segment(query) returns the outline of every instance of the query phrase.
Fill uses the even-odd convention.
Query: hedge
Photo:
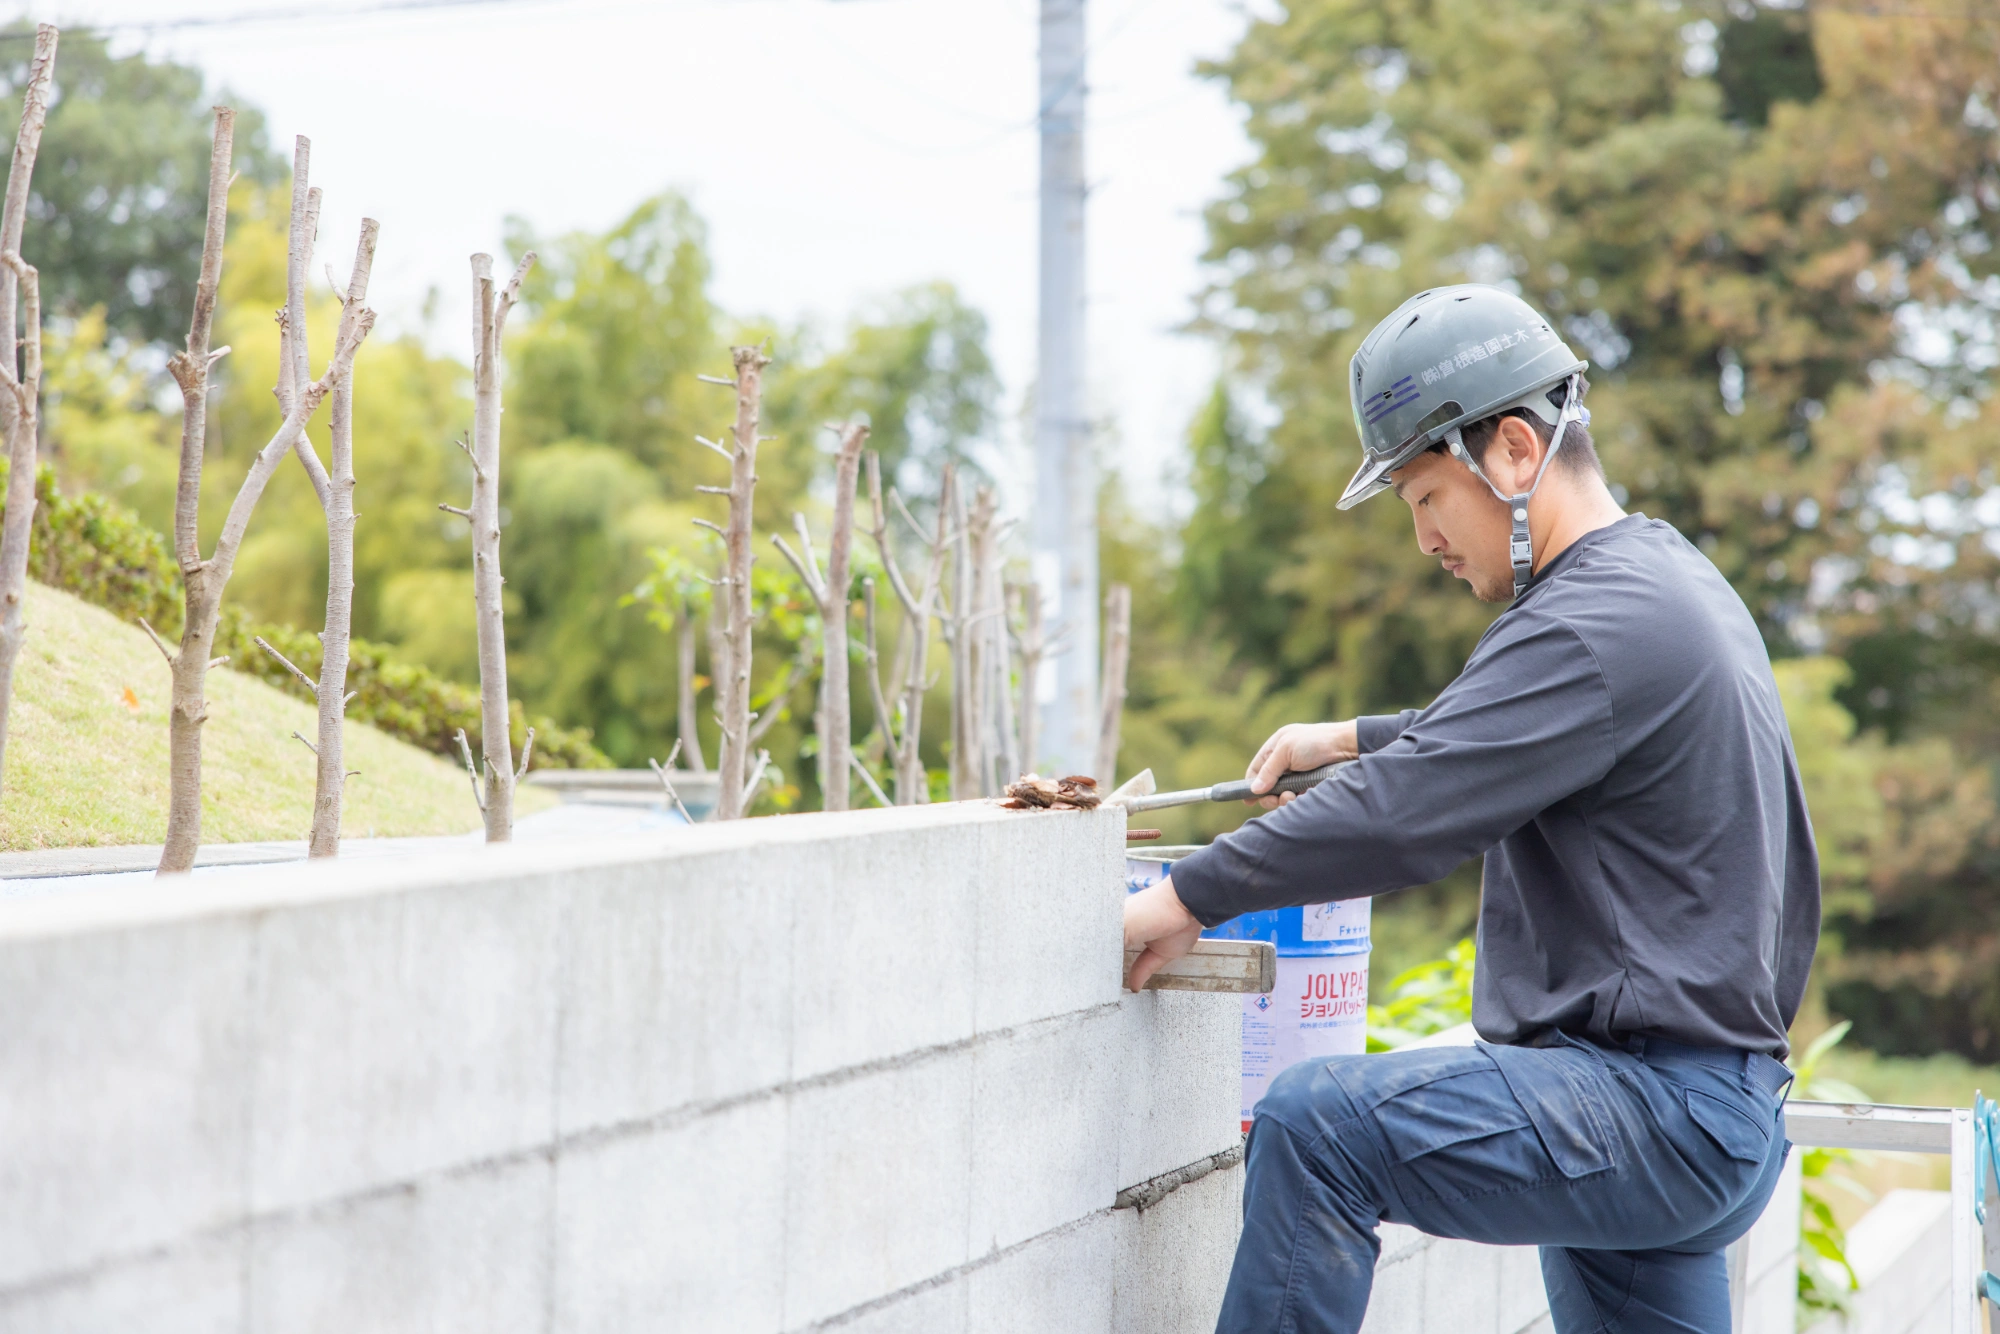
[[[52,469],[44,465],[37,473],[38,504],[32,530],[29,573],[36,581],[71,593],[136,625],[142,618],[171,641],[179,635],[184,607],[181,577],[165,538],[130,510],[100,494],[62,495]],[[481,744],[479,692],[396,656],[393,646],[351,638],[347,688],[356,693],[346,716],[427,750],[457,760],[456,732],[464,728],[476,754]],[[215,652],[229,656],[228,666],[310,702],[311,692],[253,642],[260,636],[309,674],[317,675],[321,647],[316,633],[284,625],[254,622],[239,606],[225,602],[216,635]],[[588,728],[562,728],[546,717],[527,718],[519,699],[510,701],[510,727],[517,752],[531,720],[536,733],[531,768],[610,768],[613,763],[592,744]],[[4,492],[7,461],[0,457],[0,493]]]

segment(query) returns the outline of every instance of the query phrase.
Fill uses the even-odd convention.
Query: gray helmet
[[[1336,505],[1343,511],[1389,487],[1389,475],[1429,448],[1442,442],[1511,509],[1510,553],[1517,599],[1526,588],[1532,572],[1532,545],[1526,507],[1563,440],[1568,422],[1590,420],[1582,401],[1587,363],[1576,357],[1543,317],[1519,298],[1496,287],[1467,284],[1426,290],[1407,300],[1368,335],[1350,363],[1350,393],[1364,460]],[[1516,407],[1532,410],[1554,430],[1539,473],[1528,491],[1509,496],[1494,485],[1462,445],[1461,428]]]
[[[1517,406],[1530,408],[1553,426],[1557,409],[1547,392],[1587,369],[1542,317],[1520,298],[1491,286],[1467,284],[1430,289],[1408,299],[1369,334],[1350,363],[1350,394],[1365,458],[1337,504],[1343,511],[1388,487],[1387,476],[1427,449],[1446,440],[1449,431]]]

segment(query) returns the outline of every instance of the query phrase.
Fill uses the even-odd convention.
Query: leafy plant
[[[1455,944],[1444,956],[1414,966],[1396,975],[1388,984],[1389,998],[1385,1004],[1368,1006],[1368,1051],[1386,1051],[1470,1020],[1476,947],[1469,937]]]
[[[1847,1312],[1851,1305],[1848,1294],[1858,1289],[1858,1280],[1845,1254],[1846,1236],[1833,1211],[1827,1191],[1838,1188],[1872,1203],[1873,1195],[1850,1176],[1831,1172],[1835,1166],[1859,1163],[1864,1159],[1852,1150],[1817,1148],[1804,1149],[1801,1156],[1802,1208],[1798,1278],[1798,1324],[1800,1329],[1831,1312]],[[1794,1075],[1793,1095],[1818,1102],[1866,1103],[1869,1097],[1854,1085],[1817,1073],[1821,1060],[1851,1032],[1852,1021],[1843,1021],[1819,1036],[1803,1052],[1787,1062]]]

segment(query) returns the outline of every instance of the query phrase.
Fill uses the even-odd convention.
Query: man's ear
[[[1496,437],[1488,449],[1488,458],[1495,467],[1488,467],[1502,487],[1511,494],[1517,494],[1531,486],[1541,463],[1544,446],[1537,433],[1519,417],[1507,416],[1500,420]]]

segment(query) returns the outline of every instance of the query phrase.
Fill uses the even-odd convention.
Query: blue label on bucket
[[[1203,932],[1205,938],[1270,941],[1280,957],[1319,957],[1363,953],[1370,950],[1370,899],[1361,899],[1248,913]],[[1192,848],[1162,848],[1127,858],[1127,892],[1136,892],[1170,875],[1175,854],[1186,855]]]

